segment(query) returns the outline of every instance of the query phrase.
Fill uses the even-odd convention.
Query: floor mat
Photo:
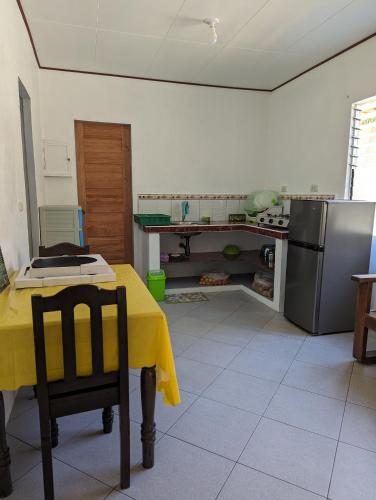
[[[191,293],[181,293],[173,294],[166,296],[166,298],[165,302],[169,304],[185,303],[194,302],[209,301],[208,297],[205,294],[201,292],[193,292]]]

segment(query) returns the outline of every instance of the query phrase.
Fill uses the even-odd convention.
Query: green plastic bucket
[[[147,280],[148,288],[150,292],[156,301],[163,301],[165,298],[165,288],[166,276],[164,270],[152,270],[147,273]]]

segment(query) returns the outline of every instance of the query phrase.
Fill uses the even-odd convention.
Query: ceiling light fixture
[[[216,17],[211,17],[203,19],[203,22],[209,26],[211,31],[212,41],[211,39],[212,44],[216,44],[218,37],[216,30],[216,25],[221,21]]]

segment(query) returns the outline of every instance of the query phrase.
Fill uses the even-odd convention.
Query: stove
[[[102,256],[98,254],[92,254],[85,256],[71,256],[53,257],[33,258],[29,266],[24,266],[17,275],[15,282],[15,288],[36,288],[50,286],[67,285],[88,284],[113,281],[116,281],[116,274]]]
[[[289,223],[289,215],[283,213],[283,207],[279,206],[271,207],[258,214],[256,218],[256,221],[259,226],[271,227],[280,228],[287,228]]]

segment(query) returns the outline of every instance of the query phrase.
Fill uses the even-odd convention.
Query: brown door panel
[[[125,217],[123,213],[113,213],[104,213],[100,214],[90,213],[86,213],[86,232],[87,238],[100,237],[114,237],[125,236]]]
[[[115,212],[124,211],[124,202],[123,189],[113,189],[98,188],[94,189],[86,189],[86,210],[88,213],[93,212]]]
[[[133,263],[132,187],[131,178],[131,156],[130,125],[75,121],[76,138],[77,176],[79,202],[85,211],[84,218],[84,229],[85,243],[89,245],[91,253],[99,253],[110,263]]]

